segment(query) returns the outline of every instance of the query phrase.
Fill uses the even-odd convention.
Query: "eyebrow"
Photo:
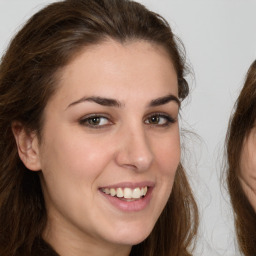
[[[103,106],[112,107],[117,107],[119,108],[125,105],[121,103],[121,102],[115,99],[93,96],[91,97],[84,97],[76,101],[69,104],[67,108],[83,102],[93,102]],[[171,94],[169,94],[169,95],[158,98],[151,101],[148,105],[148,107],[154,107],[166,104],[172,101],[176,102],[180,108],[180,100],[175,96]]]
[[[93,97],[84,97],[68,105],[68,107],[84,102],[88,101],[89,102],[93,102],[103,106],[116,107],[122,107],[123,104],[117,100],[108,98],[106,98],[91,96]]]
[[[169,95],[155,99],[150,102],[149,107],[154,107],[166,104],[172,101],[175,101],[178,105],[180,108],[181,103],[179,99],[175,96],[171,94],[169,94]]]

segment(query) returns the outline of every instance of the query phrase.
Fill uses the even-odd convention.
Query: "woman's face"
[[[150,234],[170,195],[180,158],[180,144],[178,118],[179,109],[177,76],[169,57],[163,48],[143,41],[136,41],[123,44],[110,40],[95,46],[85,49],[68,65],[62,71],[57,91],[49,101],[45,109],[42,133],[42,140],[38,147],[42,186],[49,218],[45,238],[56,248],[74,243],[77,251],[84,246],[88,248],[88,244],[96,246],[120,246],[127,249],[143,240]]]

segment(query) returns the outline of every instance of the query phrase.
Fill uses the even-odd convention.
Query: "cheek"
[[[239,181],[244,192],[255,212],[256,212],[256,166],[256,162],[253,157],[245,146],[242,150],[240,164],[239,177]]]
[[[249,136],[248,140],[245,141],[243,145],[241,153],[240,166],[240,171],[239,175],[243,178],[247,180],[256,178],[256,157],[255,159],[256,150],[255,143],[252,142],[255,142],[251,140],[251,136]]]
[[[60,136],[54,138],[50,138],[50,140],[45,140],[45,144],[42,148],[42,152],[41,163],[43,176],[47,184],[49,190],[55,193],[53,190],[58,190],[58,193],[62,193],[63,189],[65,193],[75,194],[75,190],[79,190],[79,193],[85,193],[94,188],[95,181],[102,171],[107,163],[108,155],[109,155],[106,151],[103,155],[103,147],[100,147],[96,144],[84,139],[73,136],[73,139],[69,138],[67,134],[63,134],[63,136],[59,133]]]
[[[167,201],[171,193],[175,176],[178,166],[180,162],[180,143],[179,134],[180,133],[176,132],[161,142],[161,145],[158,145],[155,150],[156,164],[158,165],[154,169],[158,178],[159,188],[159,192],[158,190],[159,195],[162,199],[163,205]]]
[[[245,179],[249,180],[250,179],[252,183],[253,178],[255,181],[256,179],[256,157],[255,159],[256,151],[256,134],[255,129],[252,129],[248,136],[248,137],[245,138],[242,146],[240,162],[240,171],[239,175]]]
[[[255,211],[256,211],[256,161],[255,157],[256,151],[255,134],[251,133],[247,139],[245,141],[242,148],[241,155],[240,163],[239,180],[244,192]]]
[[[155,151],[155,155],[156,159],[155,164],[158,164],[153,169],[157,177],[157,185],[155,188],[155,193],[157,200],[158,207],[155,207],[155,216],[159,217],[159,216],[164,208],[172,191],[174,181],[176,172],[180,161],[180,146],[179,133],[178,135],[169,137],[169,141],[168,139],[162,141],[161,145],[158,146]]]
[[[99,143],[96,138],[91,138],[88,136],[83,136],[83,134],[78,134],[74,132],[59,132],[58,137],[52,138],[48,138],[48,145],[44,152],[51,151],[47,154],[49,158],[55,158],[54,161],[59,164],[63,164],[65,166],[70,168],[66,169],[74,169],[79,171],[84,171],[84,168],[93,169],[98,169],[97,166],[102,162],[104,162],[104,158],[107,154],[106,150],[107,148],[102,146],[102,143]]]
[[[94,207],[93,200],[89,200],[91,194],[97,190],[97,179],[102,173],[108,162],[109,154],[106,150],[103,153],[103,147],[101,147],[95,143],[91,143],[91,141],[85,140],[78,136],[68,137],[68,134],[62,134],[59,131],[59,134],[53,138],[48,137],[41,149],[42,172],[44,192],[47,202],[54,202],[55,207],[68,214],[68,208],[77,208],[81,211],[88,208],[93,209]],[[88,198],[86,206],[82,205],[84,198]]]
[[[162,175],[172,176],[175,175],[176,170],[180,161],[180,144],[179,133],[177,132],[177,133],[172,135],[168,140],[168,138],[162,141],[161,144],[156,147],[155,152],[156,161],[161,167]]]

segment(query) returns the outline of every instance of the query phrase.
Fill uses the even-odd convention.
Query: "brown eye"
[[[164,114],[154,114],[150,116],[149,116],[145,121],[146,124],[160,126],[166,126],[170,125],[170,124],[175,122],[175,121],[171,116]]]
[[[151,124],[158,124],[160,120],[160,117],[158,116],[151,116],[148,121],[150,125]]]
[[[101,118],[99,117],[93,117],[88,119],[88,124],[93,125],[99,125],[101,121]]]
[[[107,126],[111,124],[111,121],[106,117],[102,116],[98,116],[94,115],[96,116],[92,116],[86,117],[84,118],[79,121],[80,124],[86,126],[93,128],[99,128]]]

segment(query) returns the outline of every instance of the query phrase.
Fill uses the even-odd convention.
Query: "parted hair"
[[[12,131],[12,122],[17,121],[23,124],[27,131],[35,131],[39,137],[42,129],[44,108],[51,96],[58,92],[58,73],[85,48],[100,43],[110,38],[122,43],[134,40],[143,40],[161,46],[167,51],[176,71],[178,79],[178,94],[181,101],[189,94],[189,88],[185,78],[186,70],[184,49],[181,42],[176,38],[167,22],[159,15],[146,9],[143,5],[132,1],[124,0],[67,0],[50,4],[32,16],[12,40],[1,61],[0,68],[0,256],[59,255],[41,238],[47,222],[47,215],[38,172],[33,172],[27,169],[19,158],[15,141]],[[189,248],[192,248],[198,225],[198,213],[197,206],[183,168],[180,163],[177,171],[172,192],[168,201],[152,232],[147,239],[138,245],[134,245],[130,255],[145,256],[181,256],[191,255]]]
[[[236,233],[240,249],[245,256],[249,256],[256,255],[256,214],[245,194],[239,181],[239,173],[243,171],[240,164],[243,145],[244,140],[246,139],[253,127],[255,127],[256,115],[256,61],[254,61],[247,72],[245,83],[236,102],[234,112],[231,118],[226,139],[227,167],[227,182],[232,205],[234,212]]]

